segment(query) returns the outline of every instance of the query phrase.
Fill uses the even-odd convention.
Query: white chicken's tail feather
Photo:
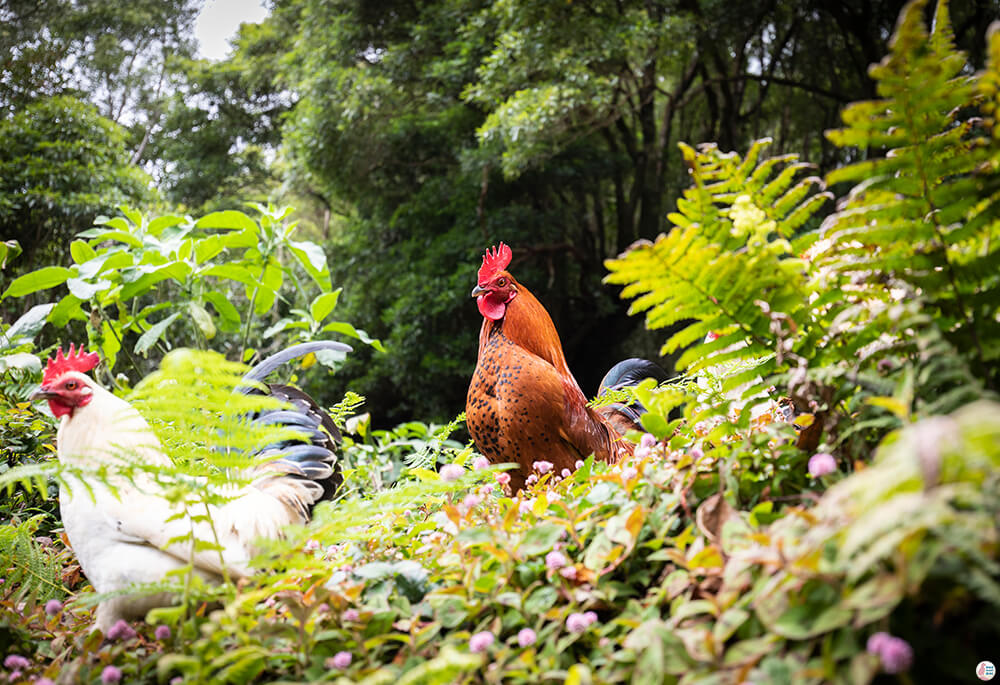
[[[321,409],[309,395],[298,389],[290,386],[271,384],[267,386],[269,394],[288,403],[286,408],[264,411],[250,419],[257,424],[284,426],[295,429],[308,442],[282,441],[262,447],[254,456],[253,487],[276,498],[296,514],[304,523],[316,502],[332,497],[342,480],[336,454],[340,434],[329,415]],[[339,352],[350,351],[350,347],[334,341],[320,341],[292,346],[267,358],[246,374],[240,392],[259,393],[251,384],[261,382],[282,364],[304,355],[325,350]]]

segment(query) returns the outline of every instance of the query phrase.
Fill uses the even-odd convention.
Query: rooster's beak
[[[41,400],[46,400],[55,399],[59,397],[58,393],[53,392],[44,386],[42,386],[29,397],[29,402],[35,402]]]
[[[482,294],[486,293],[487,291],[486,289],[482,288],[477,284],[471,292],[471,297],[477,297]]]

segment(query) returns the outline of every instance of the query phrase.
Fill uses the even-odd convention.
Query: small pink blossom
[[[582,460],[576,460],[575,464],[574,465],[575,469],[579,469],[583,467],[584,465],[584,461]]]
[[[30,666],[30,661],[26,658],[20,655],[12,654],[5,658],[3,663],[5,668],[12,670],[25,669]]]
[[[558,551],[550,551],[545,558],[546,567],[550,570],[554,571],[564,567],[568,563],[565,555]]]
[[[812,477],[817,478],[827,475],[836,471],[837,467],[834,457],[830,454],[821,452],[814,455],[809,459],[808,466],[808,472]]]
[[[577,576],[577,568],[574,566],[567,566],[559,570],[559,574],[563,577],[569,580],[574,580]]]
[[[359,613],[356,609],[350,608],[343,611],[342,615],[343,621],[353,622],[357,622],[360,617]]]
[[[54,681],[46,677],[41,677],[34,681],[33,685],[55,685]]]
[[[699,447],[694,447],[689,450],[689,454],[693,460],[697,461],[702,458],[704,454],[703,450]]]
[[[653,434],[649,433],[644,433],[641,438],[640,445],[648,449],[653,447],[657,444],[657,440]]]
[[[879,654],[883,645],[887,639],[891,637],[887,632],[877,632],[869,637],[866,647],[867,651],[872,654]]]
[[[584,632],[590,624],[584,614],[574,612],[568,616],[565,623],[566,627],[570,632],[577,633]]]
[[[472,459],[472,468],[478,470],[485,469],[489,467],[490,463],[487,457],[480,455]]]
[[[305,542],[304,549],[307,551],[314,551],[320,549],[320,543],[314,539],[310,539]]]
[[[470,493],[463,500],[462,505],[467,509],[472,509],[478,506],[483,500],[482,496],[476,494]]]
[[[485,496],[492,494],[495,488],[493,484],[488,483],[481,486],[481,493]]]
[[[493,644],[495,637],[491,631],[482,631],[471,636],[469,642],[469,648],[472,653],[481,653],[485,651]]]
[[[531,486],[532,485],[538,481],[538,477],[537,474],[531,474],[527,477],[525,482],[527,486]]]
[[[506,472],[501,473],[497,474],[496,478],[498,482],[501,486],[506,485],[510,482],[510,474]]]
[[[630,466],[622,469],[621,474],[623,481],[631,481],[639,474],[636,468]]]
[[[647,447],[640,445],[634,449],[634,455],[636,458],[641,460],[649,457],[651,453],[651,449]]]
[[[562,470],[560,474],[562,478],[569,478],[572,474],[572,472],[567,468],[562,469]]]
[[[13,683],[21,679],[23,674],[20,670],[11,671],[8,677],[9,681]]]
[[[593,623],[597,622],[598,618],[596,612],[592,611],[584,612],[584,618],[588,621],[588,625],[592,625]]]
[[[452,482],[461,478],[464,474],[465,470],[461,465],[452,463],[444,466],[440,469],[440,478],[446,482]]]
[[[110,627],[106,636],[110,640],[121,640],[125,641],[130,640],[136,637],[136,632],[125,620],[120,619]]]
[[[534,462],[533,467],[540,474],[546,474],[550,472],[553,468],[553,463],[545,460],[542,460]]]
[[[161,641],[165,641],[171,637],[171,632],[170,628],[166,625],[158,625],[155,629],[154,636],[157,640]]]
[[[59,600],[51,599],[46,602],[44,609],[46,614],[50,616],[54,616],[60,612],[62,608],[62,604]]]
[[[523,628],[518,632],[517,637],[518,645],[523,648],[533,645],[536,642],[537,638],[536,632],[530,628]]]
[[[913,658],[913,651],[910,645],[901,638],[890,635],[887,633],[882,632],[872,635],[869,639],[867,645],[867,651],[879,656],[884,670],[888,673],[895,674],[908,670],[912,664]]]
[[[530,513],[534,504],[535,500],[533,497],[528,499],[522,500],[519,504],[519,513],[523,515]]]
[[[351,653],[347,651],[338,651],[329,661],[333,668],[342,670],[348,668],[351,664],[353,660],[353,657]]]
[[[121,670],[115,666],[109,665],[102,670],[101,677],[101,682],[105,685],[111,685],[120,682],[122,675]]]

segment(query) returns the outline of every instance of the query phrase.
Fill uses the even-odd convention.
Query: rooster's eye
[[[68,381],[65,385],[65,389],[71,391],[75,390],[77,386],[77,382],[75,381]]]
[[[498,287],[504,287],[507,283],[506,279],[504,278],[500,278],[497,282]]]

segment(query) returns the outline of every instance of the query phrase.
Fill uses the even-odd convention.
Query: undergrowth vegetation
[[[988,69],[970,75],[952,43],[946,3],[938,5],[931,32],[924,25],[922,1],[904,9],[889,56],[873,69],[880,99],[846,108],[843,128],[827,134],[836,145],[859,147],[858,162],[818,180],[793,156],[767,157],[763,140],[742,156],[709,146],[682,146],[693,184],[669,216],[669,231],[608,262],[609,276],[653,330],[673,328],[663,351],[681,350],[682,377],[658,387],[646,382],[635,393],[647,409],[634,458],[614,466],[587,460],[560,474],[539,453],[533,486],[511,494],[506,473],[451,437],[463,417],[444,427],[412,421],[389,431],[373,431],[362,398],[352,394],[331,410],[345,436],[340,460],[346,481],[336,500],[318,505],[312,522],[266,544],[251,579],[211,587],[183,569],[154,588],[172,590],[183,600],[108,638],[87,631],[96,600],[60,536],[48,489],[67,472],[52,460],[52,421],[24,401],[41,374],[32,339],[62,305],[28,313],[5,332],[2,364],[4,526],[0,530],[0,641],[10,681],[239,683],[253,681],[399,683],[507,682],[864,683],[898,674],[904,683],[966,680],[1000,642],[1000,406],[996,401],[1000,280],[1000,126],[1000,32],[990,31]],[[189,226],[194,251],[133,260],[158,220],[131,219],[83,237],[74,251],[77,267],[49,275],[65,282],[104,257],[89,281],[69,285],[72,308],[89,292],[94,309],[116,311],[88,330],[131,330],[135,353],[166,346],[168,318],[185,311],[208,344],[199,313],[210,302],[236,345],[246,340],[247,320],[228,320],[217,280],[174,281],[189,298],[170,316],[127,302],[129,276],[114,269],[213,257],[244,260],[250,309],[266,315],[281,289],[267,284],[271,255],[253,254],[215,219],[164,222],[163,231]],[[197,392],[205,382],[235,388],[241,367],[216,356],[200,357],[196,374],[174,353],[129,395],[160,434],[180,473],[194,469],[211,484],[229,481],[234,463],[213,449],[230,394]],[[323,292],[273,320],[269,334],[290,340],[336,330],[367,341],[354,327],[323,324],[337,297],[303,251],[287,250]],[[179,479],[180,496],[199,497],[199,485]],[[266,224],[227,215],[255,235]],[[245,273],[227,268],[202,273],[222,279]],[[275,269],[291,277],[275,247]]]

